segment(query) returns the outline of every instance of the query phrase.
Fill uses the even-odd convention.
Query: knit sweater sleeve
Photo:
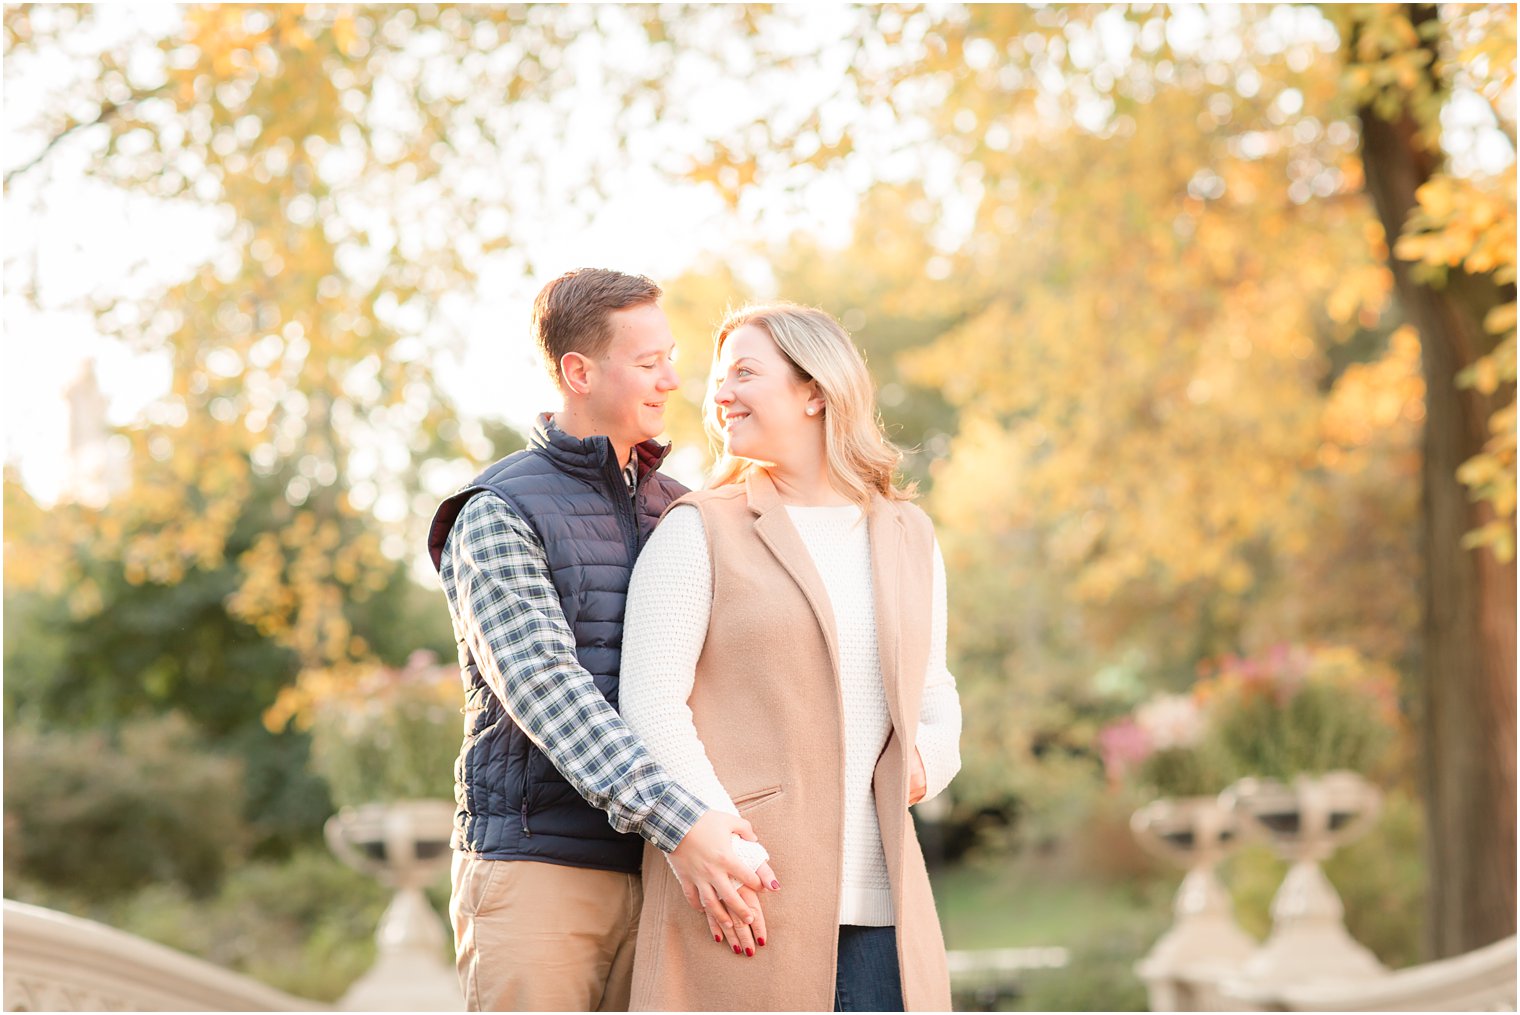
[[[630,580],[624,625],[620,683],[620,711],[627,724],[642,739],[653,758],[677,781],[710,807],[736,816],[740,813],[715,772],[697,732],[688,703],[710,619],[713,593],[710,558],[700,512],[695,506],[682,505],[669,512],[641,552]],[[734,836],[735,850],[752,870],[769,858],[762,845]]]
[[[945,566],[937,539],[933,553],[933,598],[930,651],[917,736],[918,748],[924,764],[927,784],[924,800],[932,799],[948,785],[961,766],[959,743],[962,722],[960,705],[954,678],[947,668],[946,657],[947,600]]]

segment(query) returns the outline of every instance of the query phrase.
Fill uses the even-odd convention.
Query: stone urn
[[[1264,838],[1291,866],[1270,907],[1274,925],[1268,939],[1240,970],[1240,989],[1249,995],[1252,985],[1354,980],[1385,975],[1387,971],[1369,950],[1352,939],[1344,924],[1344,907],[1319,865],[1337,849],[1365,833],[1379,814],[1382,794],[1364,778],[1351,771],[1336,771],[1317,776],[1299,775],[1289,784],[1269,779],[1247,778],[1230,787],[1221,797],[1254,833]]]
[[[1216,796],[1157,800],[1135,812],[1130,825],[1139,842],[1153,854],[1188,869],[1174,899],[1174,924],[1136,966],[1136,972],[1148,986],[1151,1010],[1208,1010],[1213,983],[1236,973],[1258,946],[1235,922],[1230,897],[1217,878],[1216,864],[1241,841],[1240,818]]]
[[[454,819],[454,803],[441,800],[406,800],[344,808],[326,822],[325,833],[330,849],[346,864],[373,876],[396,892],[382,917],[377,934],[377,956],[374,966],[352,985],[338,1003],[345,1010],[459,1011],[465,1008],[456,973],[445,960],[449,941],[443,924],[422,892],[451,862],[450,838]]]

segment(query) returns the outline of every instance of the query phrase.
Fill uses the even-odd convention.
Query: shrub
[[[411,798],[452,799],[454,766],[462,738],[459,667],[439,664],[433,652],[417,651],[402,668],[376,666],[356,671],[310,670],[282,694],[265,718],[271,730],[292,722],[311,731],[313,768],[327,780],[335,804],[348,805]]]
[[[1289,781],[1295,776],[1347,769],[1384,782],[1390,774],[1389,761],[1405,727],[1396,707],[1396,675],[1348,647],[1279,646],[1253,658],[1227,657],[1211,665],[1189,695],[1158,695],[1100,731],[1096,741],[1111,787],[1125,786],[1151,796],[1176,797],[1216,794],[1236,779],[1253,776]]]
[[[1381,776],[1402,725],[1396,705],[1397,678],[1388,668],[1374,663],[1349,647],[1307,648],[1282,646],[1254,659],[1228,658],[1218,665],[1217,673],[1195,686],[1194,695],[1202,703],[1208,722],[1208,739],[1236,777],[1254,776],[1289,781],[1298,774],[1319,774],[1343,768],[1374,778]]]
[[[1140,705],[1134,713],[1104,727],[1097,736],[1098,749],[1111,785],[1128,782],[1151,795],[1174,798],[1217,794],[1226,786],[1222,765],[1208,733],[1207,718],[1192,696],[1161,694]]]
[[[206,748],[183,718],[172,715],[128,723],[115,730],[48,731],[14,728],[7,731],[4,746],[5,870],[7,878],[17,876],[91,897],[110,898],[159,880],[181,884],[194,895],[213,891],[229,864],[246,853],[248,833],[242,814],[243,775],[240,763]]]

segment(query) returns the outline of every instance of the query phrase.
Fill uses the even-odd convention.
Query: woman
[[[864,361],[841,326],[822,311],[785,304],[747,308],[730,316],[717,333],[714,387],[706,407],[709,432],[723,444],[712,487],[677,501],[647,544],[633,573],[625,622],[620,697],[622,715],[674,777],[715,807],[746,817],[770,852],[785,890],[765,896],[763,920],[727,935],[685,904],[680,886],[658,851],[645,850],[643,907],[635,963],[632,1008],[654,1010],[949,1010],[945,952],[927,874],[907,807],[940,791],[959,768],[960,712],[953,679],[946,669],[944,568],[929,520],[890,479],[901,455],[882,434]]]

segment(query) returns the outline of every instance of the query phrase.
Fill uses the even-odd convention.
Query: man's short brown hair
[[[655,303],[662,295],[662,289],[648,278],[604,269],[580,269],[568,272],[544,286],[534,301],[532,325],[534,338],[556,383],[563,384],[559,360],[568,352],[576,352],[594,360],[604,355],[612,337],[610,314],[624,308]]]

